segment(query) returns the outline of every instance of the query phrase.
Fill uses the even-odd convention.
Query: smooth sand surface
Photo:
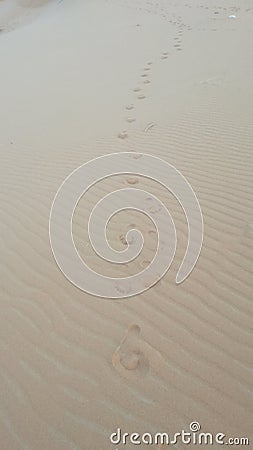
[[[253,216],[252,212],[253,74],[252,44],[253,32],[253,8],[251,0],[204,1],[200,0],[114,0],[28,1],[0,0],[0,65],[1,242],[0,397],[0,450],[83,450],[132,449],[134,445],[114,446],[109,442],[109,435],[119,427],[125,432],[178,432],[197,420],[205,431],[252,439],[253,418],[252,381]],[[201,204],[205,226],[203,247],[196,268],[184,283],[176,286],[175,275],[183,257],[187,241],[187,228],[183,211],[173,196],[157,183],[138,176],[121,176],[110,178],[93,187],[80,202],[74,217],[74,235],[78,249],[88,264],[96,270],[110,276],[123,276],[138,272],[149,264],[154,255],[157,237],[152,223],[140,213],[123,212],[113,218],[107,230],[111,245],[121,251],[125,245],[124,235],[134,225],[142,231],[146,241],[143,252],[134,262],[118,267],[105,262],[93,252],[88,242],[87,221],[93,207],[107,192],[124,187],[145,188],[163,201],[173,216],[178,233],[178,247],[172,267],[162,280],[143,294],[124,300],[103,300],[84,293],[70,284],[57,267],[50,248],[48,226],[51,205],[57,190],[66,176],[81,164],[106,153],[123,151],[148,152],[176,166],[190,182]],[[176,449],[184,449],[185,445],[178,443]],[[136,448],[149,448],[143,444]]]

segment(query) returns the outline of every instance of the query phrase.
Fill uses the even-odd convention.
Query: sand
[[[250,0],[209,1],[195,0],[116,0],[28,1],[0,0],[0,53],[1,251],[0,398],[0,450],[82,450],[133,449],[135,445],[111,445],[109,437],[119,427],[125,432],[177,432],[188,429],[191,422],[198,421],[203,431],[211,432],[252,439],[253,406],[252,399],[252,306],[253,288],[252,141],[253,62],[252,55],[253,9]],[[185,282],[176,286],[175,277],[186,248],[187,228],[183,212],[176,199],[157,183],[139,176],[116,176],[96,185],[81,199],[74,217],[74,235],[77,247],[88,264],[100,273],[116,277],[134,274],[147,266],[153,258],[157,239],[153,224],[138,212],[122,212],[109,223],[108,234],[111,245],[120,251],[125,248],[125,234],[133,225],[142,231],[145,241],[143,252],[134,262],[117,267],[99,258],[88,243],[87,223],[90,212],[99,199],[113,190],[128,187],[146,189],[162,200],[173,216],[178,234],[177,252],[170,271],[152,289],[130,299],[106,300],[89,295],[74,287],[57,268],[50,246],[48,228],[50,209],[57,189],[70,172],[91,159],[110,152],[146,152],[165,160],[181,171],[191,184],[201,204],[205,227],[203,247],[197,265]],[[178,443],[175,448],[182,450],[186,445]],[[149,448],[144,443],[136,448]]]

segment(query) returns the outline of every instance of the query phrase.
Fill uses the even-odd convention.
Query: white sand
[[[252,141],[253,62],[252,55],[253,12],[250,0],[209,1],[131,0],[14,1],[0,0],[0,65],[1,240],[0,409],[0,450],[105,450],[113,448],[108,437],[118,427],[127,432],[179,431],[197,419],[205,431],[252,438],[253,405],[252,400],[252,248],[253,226],[252,203]],[[174,218],[178,233],[178,247],[175,260],[168,274],[152,289],[134,298],[116,301],[96,298],[76,289],[60,272],[52,256],[48,234],[49,213],[54,196],[63,179],[78,166],[100,155],[119,151],[149,152],[176,166],[189,180],[199,199],[203,211],[205,226],[204,244],[198,264],[188,279],[179,286],[175,284],[175,276],[185,250],[187,231],[184,214],[174,198],[156,183],[136,177],[136,186],[150,190],[166,204]],[[132,212],[114,217],[109,228],[110,243],[118,249],[123,249],[122,236],[135,223],[146,239],[144,251],[134,263],[116,269],[97,257],[87,245],[87,220],[92,207],[106,192],[131,185],[125,176],[106,180],[91,189],[79,204],[74,220],[74,232],[78,247],[88,264],[104,274],[119,276],[138,272],[153,258],[156,240],[153,227],[142,215]],[[135,361],[136,348],[142,357]],[[132,111],[125,107],[134,104]]]

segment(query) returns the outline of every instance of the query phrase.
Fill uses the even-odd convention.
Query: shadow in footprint
[[[134,109],[134,105],[132,104],[130,104],[126,106],[125,109],[129,111],[129,110],[133,110]]]
[[[129,327],[125,336],[121,342],[119,346],[114,353],[112,359],[112,363],[114,367],[120,375],[132,381],[137,380],[147,374],[149,370],[149,364],[148,359],[145,354],[145,343],[142,339],[140,335],[141,329],[137,324],[133,324],[129,326]]]

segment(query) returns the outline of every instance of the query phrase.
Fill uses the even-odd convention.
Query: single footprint
[[[138,86],[134,88],[133,89],[134,92],[138,92],[142,89]]]
[[[155,122],[150,122],[150,124],[149,122],[143,131],[146,132],[147,132],[151,129],[156,125]]]
[[[128,136],[128,134],[126,130],[122,132],[121,131],[118,135],[118,138],[122,139],[126,139]]]
[[[127,246],[128,244],[126,240],[126,238],[124,234],[121,234],[119,237],[120,240],[124,246]]]
[[[146,260],[145,260],[141,262],[140,265],[141,267],[145,269],[150,266],[151,262],[152,261]]]
[[[149,66],[153,64],[150,60],[149,62],[148,60],[147,65],[149,65]]]
[[[142,339],[140,335],[141,329],[137,324],[133,324],[129,326],[129,327],[125,336],[118,347],[114,353],[112,357],[112,361],[113,367],[117,370],[119,374],[128,379],[133,381],[138,379],[144,376],[148,373],[149,369],[149,364],[148,359],[145,354],[145,343]]]
[[[141,100],[146,98],[147,97],[143,94],[140,94],[140,96],[139,94],[137,98]]]
[[[141,77],[144,78],[148,76],[148,74],[144,73],[146,74],[141,74]]]
[[[128,105],[124,108],[127,110],[133,110],[134,109],[134,105],[132,104]]]
[[[136,159],[140,159],[144,156],[143,155],[142,153],[136,153],[134,151],[131,157],[136,160]]]
[[[142,82],[145,84],[150,84],[150,80],[148,79],[146,79]]]
[[[150,230],[149,229],[148,234],[151,238],[157,238],[157,232],[154,230]]]
[[[133,117],[127,117],[126,120],[128,123],[133,123],[136,119]]]
[[[129,296],[133,295],[133,291],[132,286],[130,281],[126,284],[123,285],[120,281],[115,281],[115,286],[114,284],[115,289],[120,296],[122,298],[127,297],[131,297]]]
[[[129,178],[126,180],[128,184],[134,185],[135,184],[139,183],[139,180],[137,178],[131,177],[133,178]]]

